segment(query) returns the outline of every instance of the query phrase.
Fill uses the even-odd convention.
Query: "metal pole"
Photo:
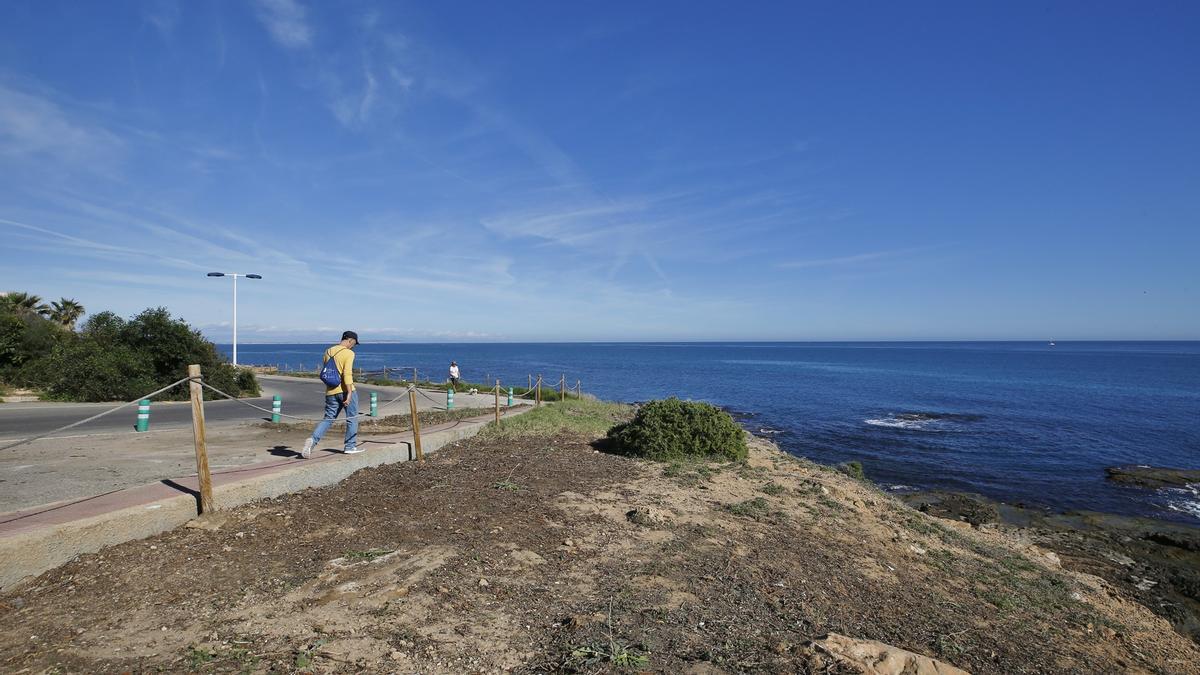
[[[233,365],[238,366],[237,343],[237,280],[238,274],[232,274],[233,280]]]

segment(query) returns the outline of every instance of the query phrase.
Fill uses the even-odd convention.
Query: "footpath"
[[[221,469],[214,467],[212,478],[216,512],[197,519],[199,495],[195,471],[149,484],[124,488],[76,500],[59,502],[0,514],[0,589],[8,588],[24,578],[49,570],[82,554],[127,541],[144,538],[186,524],[204,528],[221,519],[221,510],[288,493],[337,483],[362,468],[415,460],[412,432],[364,437],[366,452],[349,456],[332,449],[340,446],[340,433],[336,427],[323,445],[328,449],[318,450],[307,460],[296,459],[293,447],[277,445],[274,459]],[[460,439],[472,436],[495,418],[489,414],[421,429],[421,446],[426,455]],[[530,407],[503,409],[503,416],[519,415]],[[176,454],[192,450],[183,445]]]

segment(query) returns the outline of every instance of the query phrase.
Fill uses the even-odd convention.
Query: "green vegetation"
[[[213,660],[214,654],[210,651],[201,647],[191,646],[186,656],[186,660],[191,670],[196,670]]]
[[[711,404],[685,401],[673,397],[668,399],[652,401],[640,407],[632,421],[609,429],[608,438],[615,452],[662,461],[667,461],[691,457],[710,457],[731,460],[743,460],[748,453],[744,432],[728,414]]]
[[[504,479],[493,484],[493,488],[508,491],[517,492],[525,490],[525,487],[508,479]]]
[[[368,550],[347,552],[344,557],[349,561],[369,561],[393,552],[393,549],[381,549],[373,548]]]
[[[782,494],[786,491],[785,487],[772,481],[762,486],[760,490],[769,495],[774,496],[778,496]]]
[[[108,311],[92,315],[77,332],[72,328],[85,309],[79,303],[65,298],[49,307],[36,296],[15,292],[0,298],[0,381],[40,391],[44,398],[59,400],[105,401],[128,401],[186,377],[188,364],[199,364],[206,382],[234,396],[259,395],[258,383],[253,373],[230,366],[211,343],[181,319],[173,318],[165,308],[148,309],[127,321]],[[157,397],[161,399],[187,399],[188,387],[180,386]],[[206,390],[207,399],[218,395]]]
[[[498,427],[494,424],[481,431],[480,438],[513,438],[532,435],[551,435],[562,432],[592,436],[600,436],[616,423],[630,419],[632,408],[626,405],[586,399],[572,399],[549,405],[545,405],[518,416],[502,420]]]
[[[838,465],[837,469],[846,475],[859,480],[866,480],[862,465],[859,461],[850,461],[842,464]]]
[[[647,655],[641,653],[635,648],[610,640],[607,644],[595,643],[573,649],[568,660],[569,664],[576,668],[610,667],[622,670],[629,670],[647,667],[649,660]]]
[[[713,480],[716,475],[733,464],[722,465],[713,463],[704,458],[685,458],[678,460],[674,460],[665,466],[662,473],[663,477],[676,479],[680,484],[690,488]]]
[[[729,511],[735,515],[750,518],[757,521],[762,519],[769,515],[770,509],[769,503],[763,497],[755,497],[755,498],[734,504],[729,506]]]

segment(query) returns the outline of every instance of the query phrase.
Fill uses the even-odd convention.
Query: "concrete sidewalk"
[[[0,588],[7,588],[28,577],[42,573],[81,555],[123,542],[143,538],[177,527],[196,517],[198,505],[197,478],[192,474],[81,499],[0,514]],[[399,434],[370,437],[363,442],[366,452],[352,456],[329,450],[315,452],[309,460],[280,459],[212,471],[216,519],[221,511],[247,503],[309,488],[334,484],[362,468],[414,460],[411,431]],[[423,453],[429,454],[454,441],[472,436],[495,418],[487,415],[421,429]],[[532,408],[525,407],[502,411],[505,417],[518,415]]]

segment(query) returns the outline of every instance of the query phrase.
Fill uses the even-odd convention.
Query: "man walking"
[[[456,362],[452,360],[449,370],[449,379],[452,387],[457,387],[459,382],[460,374],[459,368]]]
[[[317,426],[312,436],[306,440],[301,454],[302,458],[308,458],[313,448],[329,428],[341,410],[345,409],[346,419],[346,430],[344,446],[344,454],[356,454],[364,451],[356,443],[358,424],[358,400],[353,380],[353,365],[355,354],[351,349],[359,344],[357,332],[345,330],[339,343],[327,349],[324,354],[321,378],[327,386],[325,400],[324,418]],[[336,386],[330,382],[337,382]]]

